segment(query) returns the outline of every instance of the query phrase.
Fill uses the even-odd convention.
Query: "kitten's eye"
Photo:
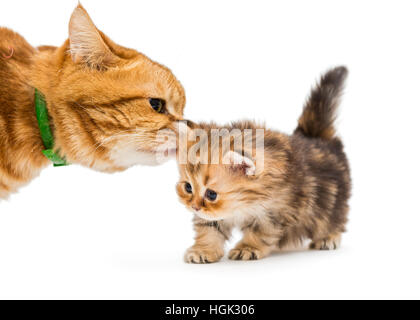
[[[149,102],[151,106],[155,111],[159,113],[163,113],[165,110],[165,101],[161,99],[155,98],[151,98],[150,97]]]
[[[192,187],[190,183],[186,183],[185,186],[185,191],[190,194],[192,194]]]
[[[205,195],[205,197],[211,201],[215,201],[217,197],[217,193],[214,191],[210,189],[207,189]]]

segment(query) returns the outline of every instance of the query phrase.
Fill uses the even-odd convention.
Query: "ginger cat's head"
[[[200,141],[193,139],[194,143],[186,143],[187,154],[184,161],[179,153],[184,151],[181,145],[178,155],[178,163],[180,178],[176,188],[180,201],[191,211],[202,219],[211,220],[219,220],[237,217],[241,215],[245,215],[249,212],[254,214],[263,201],[267,199],[266,186],[267,181],[264,177],[264,155],[256,152],[256,140],[262,141],[262,149],[264,144],[264,136],[257,137],[255,133],[256,126],[244,122],[235,124],[231,127],[222,129],[224,131],[218,131],[220,140],[214,144],[210,140],[215,138],[213,129],[220,130],[212,125],[205,127],[204,131],[196,135],[200,137]],[[244,142],[243,146],[235,147],[233,141],[238,138]],[[243,125],[251,129],[249,132],[243,132]],[[229,143],[223,144],[223,138],[228,138]]]
[[[97,29],[84,8],[80,4],[72,14],[69,25],[69,38],[61,48],[41,47],[34,60],[35,66],[31,79],[34,87],[38,88],[46,97],[49,112],[52,119],[54,133],[56,140],[56,146],[69,162],[82,164],[98,170],[108,171],[121,170],[136,164],[155,164],[156,149],[163,143],[156,137],[161,130],[174,128],[176,121],[182,119],[185,102],[184,89],[169,69],[151,60],[141,53],[118,45]]]

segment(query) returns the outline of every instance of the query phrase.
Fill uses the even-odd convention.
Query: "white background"
[[[182,259],[184,251],[192,242],[191,214],[178,202],[174,187],[178,177],[175,162],[158,167],[136,167],[119,174],[107,175],[76,166],[46,169],[39,177],[8,200],[0,203],[0,298],[141,298],[196,299],[367,298],[420,298],[419,213],[419,165],[420,7],[417,1],[228,1],[222,0],[202,1],[186,0],[122,1],[84,0],[83,4],[99,28],[120,44],[135,48],[171,68],[186,88],[187,96],[186,119],[225,122],[241,118],[264,119],[269,126],[290,133],[293,129],[311,85],[329,67],[344,64],[349,67],[350,75],[338,126],[349,156],[354,183],[349,225],[340,250],[333,252],[297,251],[274,255],[262,261],[250,262],[232,262],[227,260],[211,265],[186,265]],[[76,1],[14,1],[1,2],[0,24],[18,31],[33,45],[61,45],[67,37],[67,24]]]

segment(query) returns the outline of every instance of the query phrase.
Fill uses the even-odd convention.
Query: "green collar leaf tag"
[[[35,88],[35,101],[36,115],[40,132],[41,138],[46,149],[41,152],[53,163],[55,167],[60,166],[64,166],[68,165],[65,159],[61,157],[58,153],[54,151],[54,138],[52,134],[49,122],[48,116],[48,112],[45,100],[43,95]]]

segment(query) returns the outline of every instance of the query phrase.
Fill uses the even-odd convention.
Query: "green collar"
[[[41,136],[44,145],[46,149],[41,152],[56,166],[64,166],[68,165],[65,159],[61,157],[58,153],[54,151],[54,138],[51,131],[49,121],[47,108],[45,99],[41,92],[35,89],[35,101],[36,115]]]

